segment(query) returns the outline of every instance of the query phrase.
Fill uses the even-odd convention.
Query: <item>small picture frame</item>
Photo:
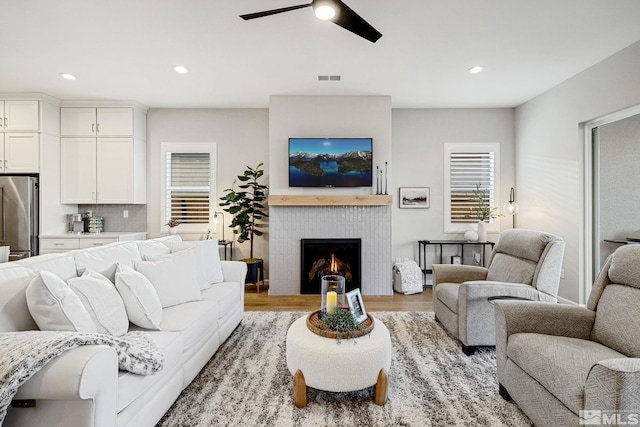
[[[399,187],[399,208],[408,209],[425,209],[430,207],[430,187]]]
[[[457,255],[455,255],[451,257],[451,264],[460,265],[462,264],[462,260],[461,256]]]
[[[360,289],[354,289],[346,294],[348,304],[351,312],[355,321],[359,324],[363,322],[367,319],[367,316],[363,300],[361,294]]]

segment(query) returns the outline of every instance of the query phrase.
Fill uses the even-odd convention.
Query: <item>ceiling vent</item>
[[[341,76],[339,75],[318,75],[317,79],[319,80],[317,81],[341,81]]]

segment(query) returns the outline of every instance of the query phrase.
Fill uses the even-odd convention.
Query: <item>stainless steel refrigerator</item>
[[[11,176],[1,175],[0,180],[0,246],[10,246],[9,260],[12,261],[37,255],[38,251],[39,211],[38,206],[39,195],[38,190],[38,178],[31,176]]]

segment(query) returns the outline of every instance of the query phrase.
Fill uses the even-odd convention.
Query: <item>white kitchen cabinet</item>
[[[134,132],[134,113],[133,108],[127,107],[101,107],[97,108],[89,107],[63,107],[60,109],[61,119],[61,136],[133,136]]]
[[[39,173],[39,145],[40,137],[38,133],[5,133],[0,135],[0,173]]]
[[[31,132],[36,132],[40,130],[39,100],[0,100],[0,131],[9,132],[20,132],[24,131]]]
[[[83,238],[79,240],[79,248],[84,249],[94,247],[107,245],[108,244],[117,242],[119,240],[116,238]]]
[[[136,152],[135,154],[134,140],[130,138],[61,138],[61,203],[76,204],[111,204],[144,203],[139,195],[135,193],[136,181],[140,175],[147,172],[134,169]]]
[[[120,232],[115,231],[111,232],[73,234],[69,233],[50,235],[41,235],[40,240],[39,255],[50,253],[60,253],[78,249],[82,249],[101,246],[116,242],[142,240],[146,239],[146,232]]]

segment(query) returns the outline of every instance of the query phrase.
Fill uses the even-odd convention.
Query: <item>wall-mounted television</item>
[[[372,138],[289,138],[289,187],[372,187],[372,152],[373,142]]]

